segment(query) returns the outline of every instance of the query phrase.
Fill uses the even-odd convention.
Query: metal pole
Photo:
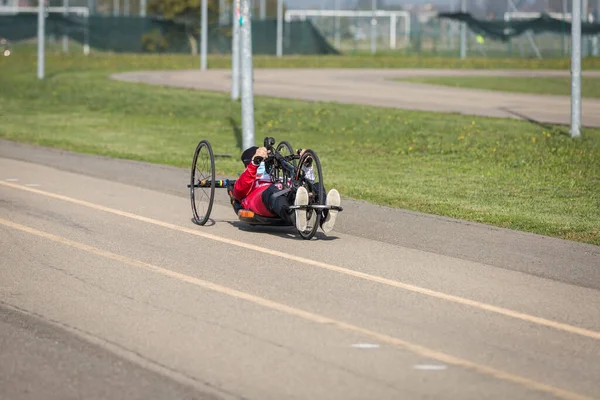
[[[407,52],[410,46],[411,22],[411,15],[409,14],[405,19],[405,45]]]
[[[234,0],[233,12],[232,41],[232,76],[231,99],[235,101],[239,99],[240,95],[240,14],[240,0]]]
[[[455,36],[456,26],[455,21],[451,21],[453,22],[450,22],[450,26],[449,45],[451,49],[455,49]],[[450,10],[452,13],[456,12],[456,0],[450,0]]]
[[[581,136],[581,21],[581,4],[580,0],[574,0],[572,8],[572,43],[571,66],[571,74],[572,78],[571,89],[571,137],[577,137]]]
[[[113,16],[117,17],[118,15],[119,17],[120,9],[120,4],[119,0],[113,0]]]
[[[62,44],[64,54],[69,52],[69,39],[67,34],[66,34],[68,14],[69,0],[63,0],[63,7],[64,9],[63,14],[64,18],[63,29]]]
[[[204,71],[207,69],[207,45],[208,25],[207,10],[208,12],[207,0],[202,0],[201,5],[201,47],[200,51],[201,55],[201,70]]]
[[[147,4],[146,0],[140,0],[140,17],[146,17],[146,8],[147,8],[146,4]]]
[[[40,80],[44,78],[44,73],[45,67],[44,63],[45,51],[45,19],[44,0],[40,0],[38,8],[38,49],[37,72],[37,76]]]
[[[397,28],[397,17],[396,13],[391,15],[390,28],[390,49],[395,50],[396,48]]]
[[[90,12],[91,12],[89,8],[85,16],[84,37],[84,42],[83,49],[84,55],[89,55],[90,51],[89,38],[90,23],[89,22]]]
[[[371,22],[371,53],[374,54],[376,53],[376,43],[377,37],[376,39],[377,20],[375,15],[377,8],[377,0],[372,0],[372,8],[373,14]]]
[[[396,50],[396,37],[398,36],[397,27],[396,29],[397,23],[397,17],[399,17],[395,14],[392,14],[390,18],[390,49],[395,50]]]
[[[562,43],[561,43],[563,51],[563,55],[566,56],[568,52],[567,47],[567,41],[566,34],[567,33],[563,32],[562,39]],[[562,4],[563,14],[563,27],[566,23],[566,16],[568,11],[567,0],[563,0]]]
[[[277,57],[281,57],[283,53],[283,0],[277,0],[277,34],[276,53]]]
[[[460,46],[460,55],[461,59],[465,59],[467,55],[467,24],[464,22],[462,22],[461,25],[460,37],[461,41]],[[466,0],[462,0],[461,3],[461,12],[466,14],[467,10],[467,4]]]
[[[241,44],[242,96],[242,118],[243,148],[246,149],[254,145],[254,110],[253,87],[253,74],[252,43],[251,17],[249,0],[241,0],[241,13],[242,17],[241,34]]]
[[[592,54],[596,57],[600,56],[600,37],[598,34],[594,39],[594,54]],[[600,23],[600,0],[597,1],[596,11],[595,15],[594,22],[599,23]]]
[[[260,16],[260,20],[265,20],[266,18],[266,0],[260,0],[259,8],[260,6],[259,12]]]
[[[585,22],[589,22],[588,5],[589,7],[588,0],[582,0],[582,20]],[[582,57],[587,57],[589,54],[589,41],[587,36],[582,38],[583,41],[582,46]]]
[[[340,24],[340,16],[336,14],[334,22],[335,38],[335,46],[339,51],[339,49],[341,45]],[[336,11],[340,11],[340,0],[335,0],[335,4],[334,7]]]

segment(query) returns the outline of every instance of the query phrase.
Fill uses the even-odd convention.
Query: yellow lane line
[[[529,389],[550,394],[558,398],[569,400],[588,400],[589,398],[583,395],[558,388],[484,365],[469,361],[391,336],[373,331],[341,321],[293,307],[197,278],[91,246],[6,220],[0,218],[0,224],[24,232],[77,249],[134,267],[149,271],[212,291],[256,304],[263,307],[303,319],[311,322],[335,327],[341,330],[356,334],[403,349],[424,357],[437,360],[441,362],[470,370],[505,381],[518,384]]]
[[[556,329],[594,339],[600,339],[600,332],[595,331],[523,313],[462,297],[448,294],[406,283],[341,267],[305,258],[219,236],[131,213],[107,207],[81,200],[41,190],[8,182],[0,181],[0,185],[64,201],[78,205],[147,223],[173,230],[190,234],[223,243],[259,252],[342,274],[389,286],[398,288],[455,303],[476,308],[531,323]]]

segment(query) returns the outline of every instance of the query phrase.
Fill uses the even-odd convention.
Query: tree
[[[189,42],[192,54],[196,55],[198,51],[198,37],[200,33],[200,14],[201,0],[149,0],[147,6],[149,14],[162,17],[167,20],[183,25]],[[216,23],[218,18],[219,0],[207,0],[208,4],[208,21],[209,25]]]

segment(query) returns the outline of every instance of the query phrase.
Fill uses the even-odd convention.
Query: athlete
[[[266,147],[254,147],[244,150],[241,159],[246,168],[237,180],[233,189],[233,196],[241,203],[243,207],[261,216],[270,217],[278,216],[293,225],[300,231],[305,231],[307,227],[307,209],[289,210],[290,205],[308,205],[308,191],[303,186],[295,190],[284,191],[281,182],[272,183],[270,175],[266,171],[264,160],[269,156]],[[334,227],[338,211],[332,208],[331,210],[322,210],[321,227],[324,233],[329,233]],[[341,199],[337,189],[331,189],[326,197],[326,205],[341,206]],[[310,176],[312,168],[305,173]],[[304,153],[303,149],[300,154]]]

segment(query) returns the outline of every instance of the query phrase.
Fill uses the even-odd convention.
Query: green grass
[[[314,148],[321,158],[327,187],[337,187],[344,196],[382,204],[596,244],[600,244],[600,130],[586,129],[579,140],[572,140],[562,127],[542,127],[522,121],[403,111],[373,107],[303,102],[258,97],[255,101],[257,143],[266,135],[290,141],[294,147]],[[226,94],[211,93],[109,81],[106,75],[116,71],[143,69],[180,69],[197,67],[197,58],[182,56],[99,55],[91,57],[50,55],[47,60],[47,79],[41,82],[35,78],[35,57],[19,54],[0,60],[0,137],[8,139],[81,152],[188,167],[197,142],[203,138],[210,140],[216,153],[234,156],[217,158],[218,172],[232,176],[241,171],[238,127],[241,123],[239,104],[233,104]]]
[[[458,57],[439,56],[426,54],[420,55],[406,55],[404,51],[381,51],[374,55],[366,52],[354,54],[350,52],[340,55],[321,56],[312,55],[287,56],[280,58],[271,56],[259,55],[254,56],[254,67],[259,68],[426,68],[459,69],[530,69],[570,70],[570,58],[549,58],[541,60],[534,58],[504,58],[472,57],[462,60]],[[110,53],[93,53],[96,56],[85,59],[81,57],[76,58],[77,67],[96,69],[108,66],[119,70],[126,68],[168,69],[199,68],[199,56],[192,56],[181,54],[167,54],[160,56],[148,54],[126,55],[127,62],[122,63],[119,55]],[[13,46],[14,54],[21,57],[34,57],[37,50],[36,45],[29,43],[18,43]],[[231,68],[231,57],[227,55],[210,55],[208,61],[208,68]],[[582,59],[582,69],[587,70],[600,70],[600,58],[594,57],[590,57]],[[60,57],[61,44],[48,44],[47,49],[52,56]],[[71,47],[72,54],[77,55],[81,54],[81,48],[74,43]],[[97,58],[103,58],[106,63],[99,63]]]
[[[560,95],[569,96],[571,93],[571,79],[568,77],[512,77],[508,78],[504,77],[418,77],[398,80],[421,83],[448,86],[461,88],[480,89],[509,92],[538,94],[549,95]],[[582,77],[582,96],[590,98],[600,98],[600,77]]]

